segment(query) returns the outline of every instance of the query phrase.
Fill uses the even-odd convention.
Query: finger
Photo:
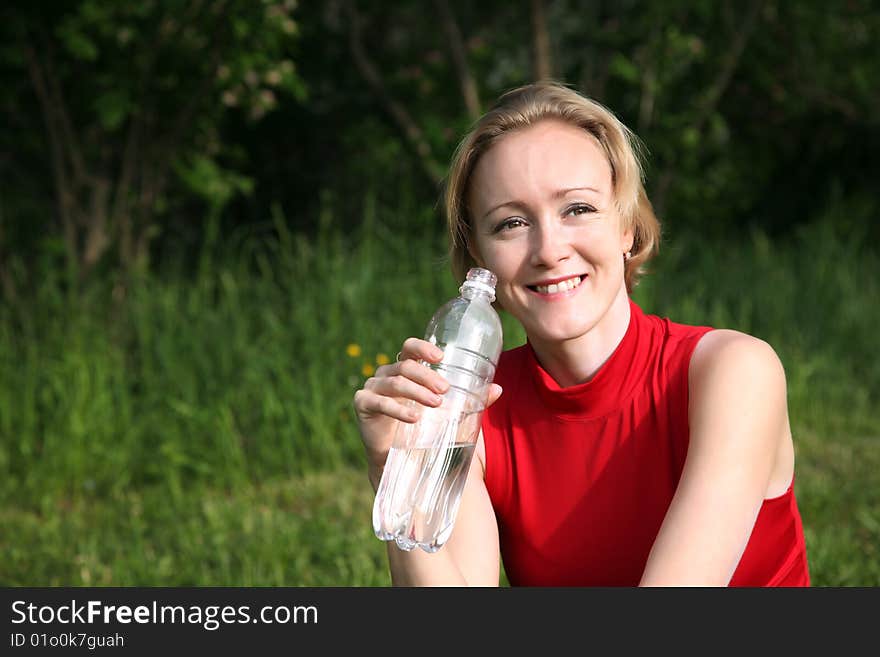
[[[384,415],[408,423],[415,423],[421,416],[420,410],[415,406],[401,402],[391,397],[374,393],[370,390],[358,390],[355,395],[354,404],[359,418],[364,419],[379,415]]]
[[[403,377],[411,380],[431,390],[436,393],[443,394],[449,389],[449,384],[443,376],[438,372],[418,361],[410,359],[381,366],[377,369],[373,377],[367,380],[364,385],[365,388],[373,389],[377,386],[383,386],[383,390],[387,390],[381,381],[386,378]]]
[[[413,337],[409,337],[404,343],[400,353],[399,360],[403,361],[407,359],[422,360],[429,362],[441,362],[443,355],[443,351],[435,345],[425,340]]]
[[[407,360],[398,364],[398,368],[399,374],[416,382],[440,394],[447,392],[450,386],[443,374],[436,370],[428,366],[423,362],[412,360]]]
[[[502,387],[500,385],[493,383],[490,387],[486,407],[491,406],[501,395],[503,391]]]
[[[368,385],[370,391],[380,395],[411,400],[427,406],[437,407],[441,405],[443,399],[431,386],[427,386],[401,374],[393,376],[375,377]],[[431,371],[430,369],[420,365],[415,365],[418,369]],[[432,378],[431,385],[436,385]]]

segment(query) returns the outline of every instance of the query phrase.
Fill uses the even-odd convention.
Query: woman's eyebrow
[[[509,200],[494,206],[487,211],[483,216],[484,219],[497,210],[504,207],[509,206],[521,209],[528,207],[524,202],[517,200]]]
[[[575,191],[590,191],[601,195],[601,191],[594,187],[590,186],[582,186],[580,187],[576,187],[566,188],[558,190],[553,194],[553,198],[561,198],[565,196],[569,193]]]

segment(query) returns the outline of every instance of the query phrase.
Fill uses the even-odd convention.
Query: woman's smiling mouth
[[[587,275],[576,275],[562,279],[557,279],[552,282],[545,281],[539,284],[527,285],[529,289],[543,296],[549,296],[568,292],[577,288]]]

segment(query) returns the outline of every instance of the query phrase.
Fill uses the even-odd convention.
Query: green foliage
[[[298,76],[291,55],[298,31],[291,0],[186,2],[178,0],[130,3],[84,0],[45,7],[14,5],[0,35],[14,47],[0,49],[0,71],[29,81],[32,112],[12,105],[2,109],[18,125],[17,147],[44,161],[45,172],[31,166],[29,176],[42,175],[47,202],[38,218],[41,231],[62,236],[70,269],[84,274],[109,254],[113,269],[130,269],[147,261],[152,240],[163,235],[183,208],[198,200],[217,211],[254,187],[237,147],[223,138],[222,131],[231,115],[241,115],[247,123],[257,123],[284,101],[305,100],[305,82]],[[25,235],[17,212],[13,217],[13,240],[31,250],[36,247]],[[16,201],[22,195],[10,188],[2,190]],[[57,222],[48,211],[54,196]]]
[[[0,116],[10,129],[0,133],[0,150],[16,157],[0,157],[0,189],[4,202],[0,255],[39,249],[46,233],[64,238],[67,258],[89,239],[84,234],[103,198],[114,212],[131,216],[142,257],[176,244],[193,207],[228,208],[239,221],[261,222],[274,203],[283,205],[298,229],[309,230],[303,218],[320,204],[320,189],[355,198],[369,188],[390,204],[403,186],[423,204],[434,204],[438,191],[436,178],[474,118],[465,103],[463,69],[475,83],[480,109],[508,88],[530,81],[534,44],[527,4],[447,2],[461,41],[453,43],[443,22],[421,2],[298,3],[288,0],[187,2],[171,0],[132,3],[82,0],[54,5],[13,2],[0,30],[0,78],[8,92]],[[753,225],[777,236],[811,219],[839,188],[845,196],[871,195],[877,171],[871,153],[877,150],[877,60],[872,49],[880,29],[880,13],[866,0],[829,6],[785,0],[737,4],[688,1],[596,3],[583,0],[547,0],[545,4],[554,76],[611,107],[647,144],[649,194],[667,224],[719,238]],[[68,162],[69,189],[55,179],[52,138],[46,128],[46,106],[65,111],[68,128],[56,127],[57,135],[74,134],[81,150],[81,173]],[[60,198],[77,199],[79,232],[71,239],[56,214]],[[60,91],[45,107],[36,101],[33,60]],[[104,237],[110,245],[130,229],[113,215]],[[363,56],[354,55],[354,15],[359,19]],[[197,251],[199,225],[184,235]],[[41,275],[22,260],[21,266],[33,281]],[[61,140],[61,161],[70,159],[65,138]],[[132,175],[123,175],[126,160],[136,163]]]
[[[253,189],[253,180],[236,172],[222,169],[215,161],[200,154],[196,154],[187,161],[178,162],[176,168],[179,176],[186,187],[201,198],[213,208],[224,208],[238,193],[249,194]]]
[[[617,76],[623,80],[630,83],[637,83],[640,77],[639,69],[634,62],[621,53],[617,52],[612,56],[610,64],[610,70],[612,74]]]

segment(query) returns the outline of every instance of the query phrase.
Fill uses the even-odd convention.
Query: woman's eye
[[[522,219],[517,217],[515,217],[504,220],[497,225],[494,232],[497,233],[524,225],[526,224]]]
[[[566,214],[576,216],[595,212],[596,210],[592,206],[585,204],[580,204],[569,207]]]

